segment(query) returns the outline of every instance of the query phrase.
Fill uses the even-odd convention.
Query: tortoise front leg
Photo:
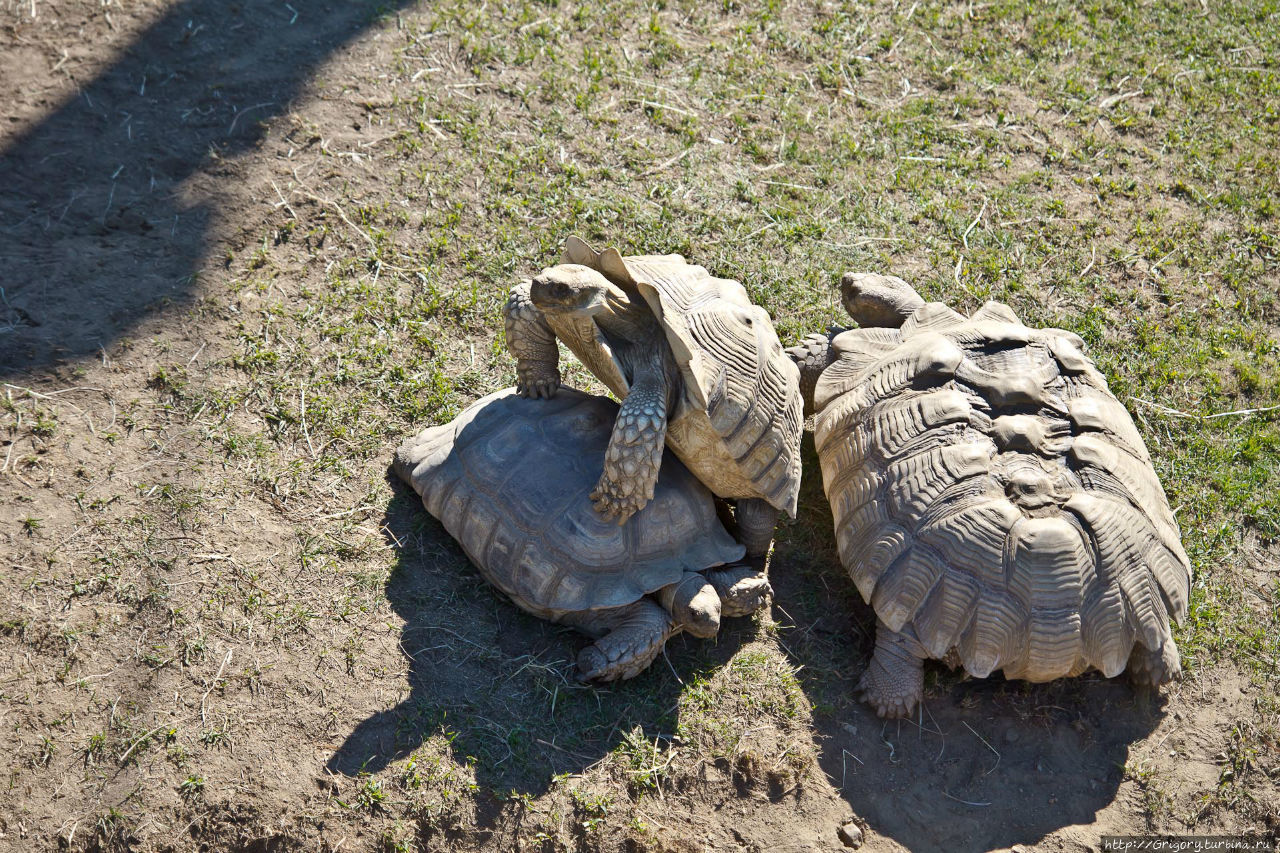
[[[923,659],[925,651],[913,635],[893,631],[881,621],[877,620],[875,648],[868,667],[858,685],[862,698],[874,707],[879,717],[898,718],[909,716],[923,696]]]
[[[511,291],[505,307],[505,329],[508,348],[517,361],[517,393],[524,397],[549,398],[555,394],[561,383],[558,361],[559,355],[555,337],[542,312],[530,299],[530,281],[526,280],[515,286]]]
[[[677,632],[678,628],[671,614],[656,602],[646,597],[630,605],[606,610],[568,614],[560,620],[598,638],[578,654],[578,679],[585,682],[601,682],[632,678],[647,668],[662,650],[668,638]]]
[[[667,400],[669,387],[661,370],[654,369],[638,373],[627,396],[622,402],[606,452],[602,476],[591,496],[597,511],[620,524],[645,505],[653,496],[661,464],[667,425]]]
[[[785,352],[800,370],[800,390],[804,406],[803,413],[807,417],[815,413],[815,392],[817,383],[823,371],[835,361],[837,354],[832,344],[834,337],[845,329],[833,326],[826,334],[813,333],[807,336],[801,344],[788,348]]]
[[[703,574],[720,599],[722,617],[746,616],[754,613],[762,607],[773,592],[766,575],[750,566],[736,564],[705,570]]]

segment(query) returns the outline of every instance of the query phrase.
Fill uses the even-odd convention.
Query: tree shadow
[[[12,142],[0,154],[0,379],[90,354],[129,332],[153,309],[192,298],[196,276],[213,241],[213,218],[234,213],[220,210],[224,195],[243,177],[228,161],[256,147],[264,137],[264,121],[286,112],[325,58],[373,24],[379,15],[408,4],[409,0],[350,0],[289,5],[275,0],[182,0],[139,35],[102,73]]]
[[[1135,689],[1123,678],[1108,680],[1094,674],[1045,684],[963,678],[935,662],[927,665],[925,703],[915,719],[886,722],[855,696],[855,688],[873,649],[875,618],[840,565],[828,506],[818,477],[808,477],[802,491],[798,520],[780,533],[774,565],[794,567],[771,574],[784,623],[782,641],[799,670],[798,677],[813,705],[821,768],[872,830],[911,849],[988,850],[1035,842],[1063,826],[1092,823],[1097,812],[1112,803],[1123,780],[1130,745],[1148,736],[1161,720],[1163,701],[1153,691]],[[811,434],[805,434],[805,471],[819,471]]]
[[[460,548],[437,521],[427,514],[415,492],[392,474],[387,477],[395,493],[382,525],[399,556],[385,589],[393,609],[403,620],[400,646],[410,661],[409,696],[394,707],[377,712],[359,724],[328,762],[328,770],[345,774],[374,773],[411,754],[433,735],[445,738],[456,763],[471,763],[482,791],[495,795],[541,795],[556,775],[580,772],[600,760],[634,731],[651,741],[674,737],[682,682],[701,677],[726,664],[738,648],[755,634],[752,619],[727,619],[717,640],[700,640],[679,635],[668,642],[666,654],[635,679],[609,685],[587,686],[574,682],[576,652],[589,641],[574,630],[535,618],[511,604],[481,578]]]

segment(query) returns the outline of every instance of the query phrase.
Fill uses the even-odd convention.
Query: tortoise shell
[[[741,283],[711,276],[703,267],[689,264],[679,255],[622,257],[613,247],[598,253],[577,237],[570,237],[561,261],[593,268],[630,295],[642,297],[662,326],[682,376],[682,391],[668,420],[667,444],[691,471],[717,494],[727,498],[761,498],[794,517],[800,482],[800,443],[803,421],[798,369],[784,353],[767,311],[752,304]],[[553,331],[608,388],[622,398],[629,389],[603,335],[592,321],[547,317]]]
[[[528,400],[508,388],[480,399],[449,424],[432,427],[403,443],[396,453],[394,470],[421,495],[424,506],[460,544],[484,577],[524,609],[550,620],[564,613],[623,606],[682,578],[683,573],[741,560],[744,553],[718,519],[711,493],[676,460],[665,458],[653,500],[623,526],[601,518],[588,498],[597,481],[618,408],[613,401],[564,387],[552,400]]]
[[[967,672],[981,678],[999,669],[1008,677],[1044,681],[1096,668],[1110,678],[1124,670],[1136,643],[1155,652],[1172,643],[1169,620],[1181,621],[1187,611],[1191,570],[1172,513],[1133,421],[1084,352],[1082,339],[1066,330],[1026,328],[1006,305],[991,302],[967,319],[941,303],[925,303],[898,328],[863,328],[842,332],[831,341],[838,358],[820,375],[815,390],[815,441],[835,522],[841,560],[880,619],[896,632],[909,627],[932,657],[942,658],[954,650]]]

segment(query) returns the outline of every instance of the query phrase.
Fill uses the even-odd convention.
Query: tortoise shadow
[[[1124,776],[1130,745],[1150,735],[1163,715],[1163,700],[1154,691],[1135,689],[1126,681],[1091,675],[1042,684],[963,677],[934,662],[927,665],[925,702],[914,720],[884,721],[855,696],[855,688],[873,649],[875,618],[840,565],[828,506],[818,477],[808,477],[803,488],[798,519],[779,533],[772,574],[785,648],[799,670],[797,676],[812,704],[820,767],[870,829],[912,850],[982,851],[1034,843],[1061,827],[1094,822],[1096,814],[1114,801]],[[803,451],[805,471],[818,471],[811,433],[806,433]]]
[[[581,772],[604,757],[637,729],[648,739],[673,737],[682,683],[725,665],[739,646],[755,634],[751,619],[726,620],[718,640],[705,641],[678,635],[667,643],[666,654],[635,679],[597,687],[578,684],[574,678],[576,654],[589,640],[572,629],[541,620],[522,611],[486,583],[438,521],[427,514],[414,491],[390,472],[387,479],[395,493],[382,525],[398,556],[385,588],[393,610],[404,620],[400,645],[409,661],[409,695],[401,702],[360,722],[326,764],[330,771],[350,775],[379,772],[395,761],[407,758],[426,742],[447,743],[453,762],[472,766],[480,793],[502,798],[545,793],[557,775]]]
[[[0,355],[0,378],[9,378],[95,353],[128,333],[159,307],[190,302],[215,237],[215,222],[243,177],[228,161],[254,150],[266,137],[265,122],[286,113],[326,58],[409,0],[363,0],[290,5],[266,0],[179,0],[125,45],[102,71],[0,149]],[[24,60],[16,53],[0,69]],[[315,143],[303,137],[299,150]]]

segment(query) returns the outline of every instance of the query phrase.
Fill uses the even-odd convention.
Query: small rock
[[[848,848],[857,849],[862,845],[864,836],[862,830],[856,823],[851,821],[841,826],[838,831],[838,835],[842,843]]]
[[[841,728],[847,733],[852,736],[856,736],[858,731],[856,726],[846,722],[841,724]]]
[[[1019,738],[1018,732],[1015,729],[1011,728],[1006,731],[1004,738],[1006,743],[1012,744],[1017,742]]]

